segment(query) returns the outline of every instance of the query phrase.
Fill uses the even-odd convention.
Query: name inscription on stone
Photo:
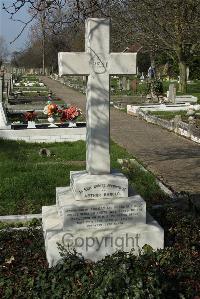
[[[95,55],[92,55],[90,60],[90,64],[92,71],[93,71],[98,74],[105,73],[107,70],[108,66],[108,62],[106,58],[104,56],[106,55],[97,54],[93,54]]]
[[[85,206],[74,206],[74,205],[69,208],[65,208],[64,214],[65,220],[65,227],[69,224],[82,227],[87,228],[99,228],[112,227],[118,225],[123,225],[128,223],[132,223],[134,221],[141,222],[145,221],[145,215],[146,207],[143,201],[139,202],[131,203],[130,202],[126,203],[122,203],[90,204],[89,206],[83,205]]]
[[[125,191],[126,193],[127,188],[119,185],[111,184],[104,184],[100,183],[102,184],[97,184],[85,187],[82,188],[84,189],[79,189],[78,191],[81,196],[82,194],[84,198],[91,199],[110,198],[119,197],[123,197],[124,193]]]

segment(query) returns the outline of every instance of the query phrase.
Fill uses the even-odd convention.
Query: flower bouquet
[[[49,101],[48,101],[47,105],[44,108],[43,113],[46,115],[48,115],[48,121],[50,122],[50,126],[48,127],[58,127],[54,124],[55,120],[55,117],[58,113],[58,106],[55,104]]]
[[[82,113],[82,111],[78,108],[74,106],[72,106],[67,108],[66,108],[62,110],[61,110],[60,114],[60,118],[61,122],[69,121],[69,126],[67,127],[76,127],[76,125],[75,121]]]
[[[25,121],[34,121],[37,117],[37,115],[34,110],[32,111],[28,111],[25,113],[24,114]]]
[[[28,130],[29,128],[33,129],[31,128],[36,128],[35,123],[35,121],[37,117],[37,115],[34,110],[32,111],[28,111],[25,113],[24,114],[24,118],[27,123],[28,121],[28,127],[27,125]]]

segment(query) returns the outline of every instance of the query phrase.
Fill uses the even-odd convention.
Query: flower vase
[[[35,123],[35,121],[28,121],[28,124],[27,129],[35,129],[36,128]]]
[[[54,128],[59,126],[55,125],[55,120],[53,116],[49,116],[51,117],[48,117],[48,122],[51,124],[47,127]]]
[[[76,122],[74,121],[69,121],[68,128],[72,128],[77,127]]]

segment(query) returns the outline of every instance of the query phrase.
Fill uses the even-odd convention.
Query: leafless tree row
[[[73,43],[72,39],[76,40],[79,31],[83,34],[84,20],[89,17],[111,17],[113,26],[112,35],[113,49],[121,51],[126,47],[136,43],[140,43],[144,51],[148,51],[153,61],[155,55],[159,52],[164,52],[173,59],[178,61],[181,80],[181,91],[185,91],[186,85],[186,67],[194,55],[199,55],[200,45],[200,0],[135,0],[53,0],[13,0],[12,5],[3,8],[10,14],[11,18],[15,19],[19,10],[26,6],[30,14],[30,19],[26,22],[22,21],[22,30],[19,35],[25,30],[26,26],[35,19],[42,29],[43,35],[45,34],[45,41],[52,34],[60,35],[63,39],[63,33],[67,34],[66,43]],[[82,42],[79,42],[79,47],[82,48]]]

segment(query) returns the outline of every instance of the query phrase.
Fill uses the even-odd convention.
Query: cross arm
[[[75,52],[77,53],[67,52],[62,52],[58,53],[58,60],[59,72],[59,76],[64,75],[89,75],[90,71],[89,64],[89,57],[87,53]]]
[[[110,74],[113,75],[122,75],[135,74],[137,73],[136,64],[136,59],[137,53],[110,53]]]

